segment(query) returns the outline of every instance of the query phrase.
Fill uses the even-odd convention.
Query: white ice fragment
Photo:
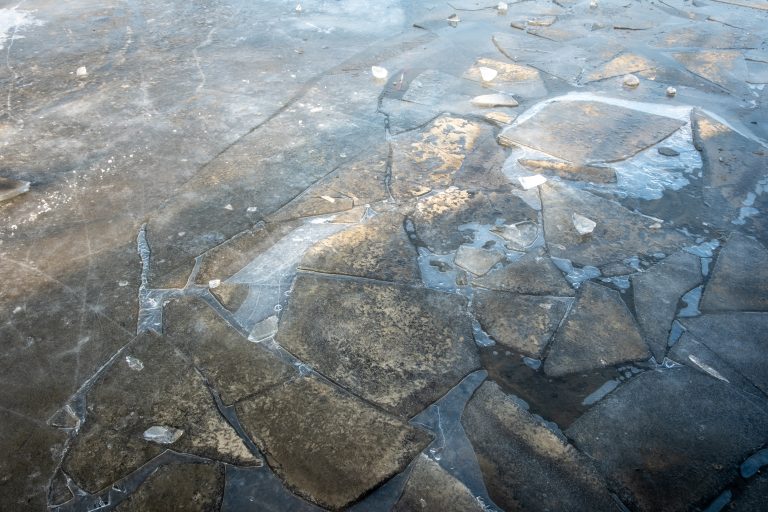
[[[617,380],[609,380],[589,395],[582,401],[582,405],[590,406],[597,402],[603,398],[609,393],[614,390],[619,386],[620,382]]]
[[[233,206],[230,204],[228,204],[224,206],[224,209],[229,210],[233,210]]]
[[[525,365],[534,370],[538,370],[541,366],[542,362],[540,359],[531,358],[531,357],[524,356],[522,359]]]
[[[511,96],[504,94],[489,94],[487,95],[482,95],[474,97],[470,101],[473,106],[484,107],[490,108],[495,107],[516,107],[520,103]],[[484,69],[490,69],[489,67]]]
[[[335,203],[335,198],[326,195],[322,195],[321,198],[331,203]]]
[[[139,371],[143,370],[144,366],[143,362],[137,358],[129,355],[125,357],[126,364],[128,364],[129,368],[135,371]]]
[[[598,0],[590,0],[589,8],[594,9],[598,7]]]
[[[675,87],[669,86],[671,87],[667,87],[666,91],[666,95],[669,97],[673,97],[676,95],[677,91]]]
[[[248,340],[255,343],[261,342],[269,338],[277,332],[278,328],[278,316],[273,315],[255,324],[248,337]]]
[[[531,176],[526,176],[518,177],[519,182],[524,190],[528,190],[543,184],[548,180],[543,176],[538,174]]]
[[[481,66],[479,70],[481,77],[484,82],[489,82],[493,80],[498,75],[498,71],[492,68],[485,67]]]
[[[209,288],[212,289],[216,288],[221,285],[221,280],[219,279],[211,279],[213,280],[209,280],[208,285]]]
[[[451,14],[447,19],[448,23],[454,26],[459,22],[461,21],[458,15],[454,13],[455,14]]]
[[[583,235],[592,233],[596,226],[596,222],[588,218],[573,212],[572,219],[574,226],[579,234]]]
[[[512,225],[506,225],[493,230],[500,236],[510,243],[513,249],[520,250],[525,250],[531,246],[536,240],[538,236],[538,226],[534,223],[527,221]]]
[[[695,355],[689,354],[688,359],[703,371],[713,377],[723,381],[729,384],[729,380],[726,378],[716,370],[699,359]]]
[[[498,251],[472,247],[467,245],[461,245],[457,251],[455,256],[454,263],[460,267],[476,275],[480,276],[486,274],[493,266],[504,258],[504,254]]]
[[[86,66],[82,66],[76,69],[76,76],[80,77],[84,77],[88,75]]]
[[[379,79],[383,79],[387,78],[388,74],[388,70],[386,68],[378,66],[371,66],[371,72],[374,78]]]
[[[122,280],[118,282],[118,286],[123,287],[127,286],[129,284],[128,281]]]
[[[246,210],[248,213],[252,213],[257,211],[258,209],[257,207],[253,206],[246,208]]]
[[[501,14],[506,14],[508,10],[508,3],[506,2],[499,2],[497,6],[497,11]]]
[[[182,430],[167,426],[152,426],[146,430],[143,434],[145,440],[161,444],[172,444],[178,440],[185,432]]]
[[[639,86],[640,82],[640,81],[637,76],[636,76],[632,74],[628,74],[624,76],[622,81],[624,86],[632,88]]]
[[[301,4],[297,4],[295,8],[295,12],[300,13],[303,11],[302,5]]]

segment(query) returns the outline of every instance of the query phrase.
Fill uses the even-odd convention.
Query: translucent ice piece
[[[386,68],[378,66],[372,66],[371,68],[371,72],[374,78],[379,79],[385,79],[388,75],[388,71]]]
[[[480,276],[486,274],[493,266],[504,258],[504,254],[496,250],[489,250],[463,245],[457,250],[454,261],[456,265],[476,275]]]
[[[513,249],[520,250],[525,250],[534,244],[538,237],[538,226],[534,223],[529,221],[525,221],[512,225],[505,225],[493,230],[511,245]]]
[[[139,359],[129,355],[125,357],[126,364],[128,364],[129,368],[135,371],[139,371],[143,370],[144,366],[143,362]]]
[[[583,235],[592,233],[597,224],[596,222],[586,217],[576,213],[573,213],[572,218],[574,226],[579,234]]]
[[[541,185],[548,180],[543,176],[538,174],[531,176],[523,176],[518,178],[519,181],[524,190],[528,190],[535,187]]]
[[[143,434],[145,440],[161,444],[172,444],[178,440],[184,434],[183,430],[167,426],[152,426],[146,430]]]
[[[481,77],[484,82],[489,82],[493,80],[498,75],[498,71],[492,68],[481,66],[479,70]]]
[[[477,96],[469,100],[473,106],[492,108],[493,107],[516,107],[520,103],[512,97],[506,94],[496,93],[498,94],[490,94]],[[482,70],[491,68],[480,67],[482,75]],[[495,70],[490,70],[495,73]]]

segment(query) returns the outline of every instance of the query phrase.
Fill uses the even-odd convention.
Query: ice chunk
[[[183,430],[167,426],[152,426],[146,430],[143,434],[145,440],[161,444],[172,444],[178,440],[184,434]]]
[[[135,371],[139,371],[143,370],[144,366],[143,362],[139,359],[129,355],[124,358],[129,368]]]
[[[729,380],[727,379],[721,374],[716,370],[702,361],[693,354],[689,354],[688,357],[689,360],[703,371],[713,377],[723,381],[729,384]]]
[[[220,279],[211,279],[213,280],[209,280],[208,287],[211,289],[217,288],[221,283]]]
[[[748,458],[740,467],[740,472],[743,478],[750,478],[756,474],[762,467],[768,465],[768,449],[762,449]]]
[[[499,14],[506,14],[508,11],[508,3],[506,2],[499,2],[497,6],[497,10]]]
[[[479,248],[466,245],[461,245],[457,251],[454,261],[456,265],[476,275],[480,276],[486,274],[493,266],[504,258],[504,254],[498,251]]]
[[[493,80],[498,75],[498,71],[492,68],[481,66],[479,70],[481,77],[484,82],[489,82]]]
[[[512,225],[507,225],[496,228],[493,231],[510,243],[513,249],[518,250],[524,250],[530,247],[536,240],[538,236],[538,226],[534,223],[529,221],[525,221]]]
[[[531,176],[523,176],[518,178],[519,181],[524,190],[528,190],[535,187],[541,185],[548,180],[543,176],[538,174]]]
[[[592,233],[596,226],[596,222],[586,217],[576,213],[573,213],[572,218],[574,226],[579,234],[583,235]]]
[[[87,76],[87,68],[84,66],[80,66],[82,67],[77,68],[76,72],[76,76],[81,77]]]
[[[258,343],[267,339],[275,334],[278,329],[278,316],[273,315],[257,323],[253,328],[248,336],[248,340],[255,343]]]
[[[492,94],[476,96],[470,100],[473,106],[484,107],[490,108],[495,107],[513,107],[518,106],[519,102],[509,95],[497,93],[499,94]],[[492,80],[492,78],[486,80],[483,70],[492,70],[495,78],[497,72],[489,68],[480,67],[480,71],[484,81]]]
[[[371,72],[374,78],[379,79],[385,79],[388,75],[388,71],[386,68],[378,66],[372,66],[371,68]]]
[[[632,88],[639,86],[640,82],[636,75],[630,74],[628,74],[624,76],[623,81],[622,81],[624,86]]]
[[[619,384],[619,380],[609,380],[589,395],[582,401],[582,405],[589,406],[594,404],[603,398],[609,393],[617,388]]]
[[[678,151],[674,149],[669,147],[663,146],[664,147],[659,147],[657,148],[657,152],[661,155],[671,157],[675,157],[681,155]]]
[[[676,88],[669,86],[666,90],[666,95],[669,97],[673,97],[675,96],[677,92]]]
[[[29,191],[30,186],[30,182],[0,177],[0,202],[9,199],[26,192]]]

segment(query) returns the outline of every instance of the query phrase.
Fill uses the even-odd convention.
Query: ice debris
[[[371,66],[371,72],[374,78],[379,79],[383,79],[387,78],[388,74],[388,70],[386,68],[378,66]]]
[[[479,70],[483,82],[489,82],[493,80],[498,75],[498,71],[492,68],[481,66]]]
[[[640,83],[639,79],[635,75],[631,74],[626,74],[623,78],[622,82],[624,86],[632,88],[637,87]]]
[[[467,245],[463,245],[457,250],[454,261],[456,265],[476,275],[480,276],[486,274],[493,266],[504,258],[504,254],[495,250],[488,250]]]
[[[29,191],[30,186],[30,182],[0,177],[0,201],[4,201]]]
[[[143,362],[139,359],[135,357],[129,355],[125,357],[125,360],[130,369],[135,371],[139,371],[143,370],[144,366]]]
[[[543,176],[538,174],[531,176],[526,176],[518,177],[519,182],[524,190],[528,190],[543,184],[548,180]]]
[[[538,227],[535,223],[528,221],[524,221],[519,223],[511,225],[506,225],[495,227],[492,231],[510,243],[511,249],[523,251],[533,245],[538,236]]]
[[[470,101],[472,105],[479,107],[491,108],[494,107],[513,107],[518,106],[519,102],[507,94],[490,94],[486,95],[482,95],[474,97]],[[481,74],[483,69],[491,69],[489,68],[481,68]],[[483,80],[488,81],[485,77]],[[491,70],[495,73],[497,71]]]
[[[592,233],[596,226],[596,222],[588,218],[577,213],[573,213],[572,218],[573,223],[575,228],[580,235],[584,235]]]
[[[145,440],[161,444],[172,444],[178,440],[184,434],[183,430],[167,426],[156,426],[149,427],[143,434]]]

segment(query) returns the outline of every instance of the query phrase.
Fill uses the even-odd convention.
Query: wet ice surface
[[[480,386],[487,376],[485,370],[471,374],[445,396],[411,420],[412,423],[423,426],[435,433],[436,438],[426,451],[427,456],[436,462],[450,474],[454,476],[466,486],[482,506],[483,510],[494,511],[498,510],[487,493],[476,457],[460,421],[465,406],[475,389]]]
[[[550,99],[533,106],[515,120],[510,130],[534,117],[549,105],[553,103],[581,102],[590,101],[679,120],[685,123],[662,141],[644,149],[630,158],[611,163],[616,172],[617,181],[616,185],[583,184],[584,189],[599,191],[610,191],[620,197],[634,197],[648,200],[661,198],[665,189],[678,190],[689,184],[691,179],[701,179],[702,163],[700,154],[693,145],[692,131],[690,125],[690,114],[692,107],[682,106],[669,106],[639,102],[590,93],[573,93]],[[509,178],[516,177],[524,183],[531,179],[528,170],[517,161],[529,159],[536,160],[552,158],[549,154],[524,146],[513,150],[507,161],[504,172]],[[679,154],[674,157],[664,156],[657,151],[659,147],[669,148]]]
[[[643,416],[642,445],[656,446],[652,461],[614,446],[587,454],[622,510],[654,510],[659,495],[671,509],[719,510],[736,503],[766,467],[764,426],[743,421],[753,403],[766,407],[762,390],[714,393],[715,405],[743,423],[716,434],[733,448],[719,452],[692,433],[670,447],[656,436],[671,420],[653,416],[664,407],[684,417],[675,432],[692,430],[700,414],[681,398],[696,396],[680,375],[691,370],[715,390],[731,390],[762,377],[759,350],[745,356],[743,347],[764,347],[764,332],[732,335],[725,365],[711,349],[724,343],[689,327],[714,315],[744,314],[761,321],[766,312],[767,225],[766,16],[764,1],[679,2],[551,1],[479,4],[339,1],[122,4],[81,0],[68,5],[27,0],[0,8],[0,49],[3,53],[0,129],[0,264],[4,277],[0,326],[4,373],[0,390],[0,445],[8,455],[1,467],[0,509],[129,510],[142,498],[184,500],[196,481],[159,489],[149,483],[163,468],[206,463],[219,468],[221,487],[212,490],[224,510],[322,510],[316,497],[287,476],[308,467],[318,486],[331,492],[319,464],[354,441],[366,446],[349,461],[372,468],[381,449],[403,463],[388,477],[365,482],[363,494],[342,508],[363,511],[405,510],[416,500],[423,509],[507,510],[511,476],[501,466],[490,475],[460,422],[466,402],[487,379],[556,431],[601,415],[606,439],[628,426],[609,422],[611,408],[643,409],[637,389],[659,374],[669,381]],[[242,344],[235,348],[270,355],[271,366],[242,369],[244,362],[173,347],[210,391],[210,407],[262,466],[248,467],[180,452],[195,433],[161,417],[145,422],[127,410],[114,429],[132,425],[133,439],[114,438],[90,455],[101,464],[144,459],[106,488],[88,492],[62,461],[93,435],[91,421],[105,405],[95,398],[117,369],[145,384],[161,362],[151,352],[135,357],[137,337],[165,347],[170,303],[195,299]],[[348,383],[378,360],[387,380],[399,373],[397,343],[382,344],[376,333],[357,332],[367,351],[350,355],[348,333],[364,315],[394,315],[395,341],[431,319],[410,315],[418,306],[389,309],[359,290],[428,290],[431,297],[449,297],[466,331],[441,333],[434,343],[466,343],[480,361],[445,388],[448,393],[410,418],[400,417],[341,387],[279,343],[286,311],[312,291],[295,285],[297,274],[353,284],[348,318],[328,323],[333,311],[317,310],[328,357],[351,368]],[[265,412],[259,431],[238,416],[237,405],[223,403],[217,374],[266,375],[280,367],[291,376],[270,389],[240,396],[245,402],[313,378],[362,409],[371,407],[395,424],[420,428],[434,436],[417,456],[398,444],[365,437],[276,461],[259,433],[300,401],[295,395]],[[629,333],[647,343],[637,276],[651,275],[682,251],[701,263],[701,278],[672,297],[655,360],[642,350],[617,349],[605,333]],[[427,249],[412,213],[446,190],[457,192],[435,212],[445,228]],[[665,456],[670,452],[701,476],[666,493]],[[561,203],[562,215],[552,221],[552,189],[592,198],[588,212]],[[325,246],[323,272],[301,267],[308,250],[343,233],[346,246]],[[553,377],[547,365],[564,353],[586,365],[581,371]],[[190,347],[210,333],[212,319],[187,319]],[[439,351],[424,355],[424,371],[413,378],[429,388]],[[643,486],[613,477],[630,466],[647,468]],[[551,446],[541,448],[554,461],[543,481],[559,481],[551,471],[570,471]],[[367,274],[332,273],[341,257],[366,269]],[[374,226],[378,210],[406,219],[402,226]],[[542,489],[540,509],[563,509],[550,490]],[[313,438],[325,425],[298,426],[294,439]],[[109,398],[116,408],[136,390],[128,388]],[[489,200],[481,213],[469,199],[480,192]],[[522,435],[514,426],[494,425],[507,436]],[[538,123],[547,137],[524,137]],[[535,465],[535,457],[520,456],[515,466]],[[589,247],[611,247],[606,261]],[[589,451],[588,443],[571,442],[574,452]],[[557,109],[579,115],[558,120]]]

